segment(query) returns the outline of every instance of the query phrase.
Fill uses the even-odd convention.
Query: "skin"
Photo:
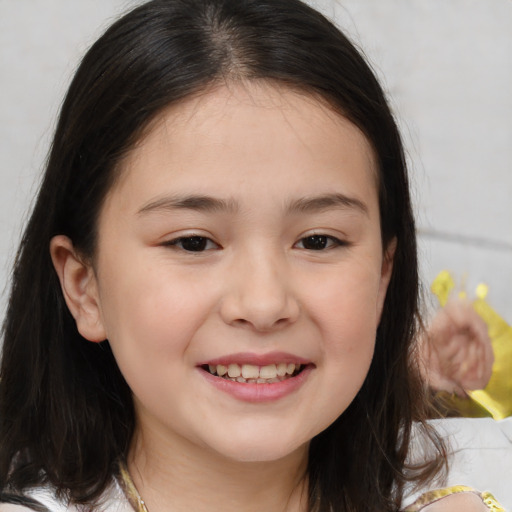
[[[128,462],[135,484],[152,512],[169,509],[203,511],[222,504],[222,510],[305,510],[307,452],[309,441],[341,415],[361,388],[372,358],[376,333],[391,272],[394,245],[382,248],[374,156],[367,139],[354,125],[312,97],[267,82],[221,85],[198,97],[191,98],[163,112],[122,164],[120,177],[107,196],[99,220],[98,251],[92,263],[77,255],[70,240],[60,235],[51,240],[51,253],[67,302],[82,335],[94,343],[108,338],[121,370],[133,392],[138,426]],[[278,399],[258,402],[243,400],[218,389],[198,365],[242,353],[265,357],[278,350],[308,362],[308,372],[301,384]],[[202,251],[186,250],[199,236],[207,239]]]

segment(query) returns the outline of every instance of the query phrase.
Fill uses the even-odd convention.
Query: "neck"
[[[307,466],[307,445],[279,460],[267,462],[243,462],[227,459],[216,453],[183,440],[156,439],[137,431],[128,458],[128,468],[134,483],[149,512],[171,511],[176,512],[188,511],[203,512],[220,509],[224,512],[259,512],[263,509],[267,512],[303,512],[307,510],[307,486],[305,477]]]

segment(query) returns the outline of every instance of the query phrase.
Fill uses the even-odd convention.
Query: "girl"
[[[0,476],[4,504],[0,510],[95,510],[394,511],[404,507],[405,482],[424,483],[443,466],[443,444],[423,425],[422,394],[412,355],[417,313],[417,277],[414,227],[400,136],[379,84],[357,51],[331,23],[298,0],[153,0],[132,11],[107,30],[86,55],[65,98],[39,196],[17,255],[4,333],[0,396]],[[433,455],[415,465],[405,463],[414,420],[431,444]],[[487,510],[479,494],[467,492],[440,501],[467,510]]]

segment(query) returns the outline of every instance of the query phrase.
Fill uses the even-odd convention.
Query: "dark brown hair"
[[[80,336],[64,301],[49,255],[49,241],[55,234],[66,234],[85,257],[94,256],[97,220],[105,196],[115,180],[117,165],[152,120],[165,108],[222,80],[266,80],[294,87],[325,101],[360,128],[374,148],[378,164],[381,225],[383,246],[396,237],[397,243],[394,267],[377,336],[375,353],[369,374],[352,404],[330,427],[312,440],[308,467],[310,510],[333,511],[396,511],[403,484],[409,477],[404,463],[414,420],[421,420],[421,387],[411,364],[412,343],[417,322],[418,283],[415,232],[404,156],[400,136],[380,85],[360,53],[337,28],[316,11],[297,0],[153,0],[133,10],[110,27],[85,55],[64,101],[40,191],[15,261],[10,299],[3,331],[4,341],[0,388],[0,486],[17,491],[46,480],[77,503],[91,503],[105,488],[115,472],[115,463],[126,455],[133,433],[135,421],[131,393],[118,368],[108,343],[89,343]],[[436,464],[424,466],[423,477],[433,472]]]

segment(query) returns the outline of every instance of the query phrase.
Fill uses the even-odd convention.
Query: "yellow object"
[[[495,359],[492,376],[486,388],[482,390],[468,391],[469,399],[464,399],[454,396],[450,396],[449,400],[458,411],[465,416],[472,417],[489,416],[499,420],[512,415],[512,328],[487,302],[488,286],[482,283],[478,285],[475,292],[476,298],[473,302],[473,307],[486,323],[488,327],[488,332],[492,343]],[[455,289],[455,283],[449,271],[442,271],[436,278],[432,284],[431,289],[438,299],[443,307],[448,300],[450,293]]]
[[[481,493],[469,487],[460,485],[442,489],[433,490],[426,493],[419,498],[410,506],[406,508],[403,512],[419,512],[431,504],[454,494],[465,493],[471,493],[475,494],[481,498],[483,502],[490,511],[497,512],[506,512],[504,508],[499,504],[491,493],[487,492]]]

